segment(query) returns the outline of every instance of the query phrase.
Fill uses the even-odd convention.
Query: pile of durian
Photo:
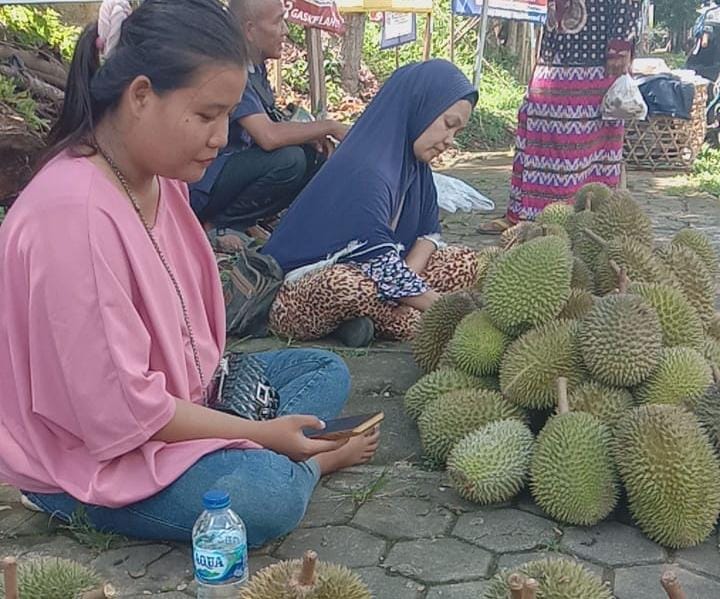
[[[594,525],[611,515],[623,491],[632,517],[649,539],[679,549],[700,543],[712,533],[720,511],[720,389],[715,381],[720,371],[720,317],[715,306],[719,259],[708,238],[693,228],[684,228],[667,243],[655,243],[650,219],[626,191],[615,191],[595,183],[579,191],[574,207],[552,203],[534,223],[523,223],[503,233],[499,246],[479,251],[480,275],[476,289],[446,296],[425,313],[412,347],[417,363],[426,373],[405,395],[406,412],[416,420],[427,460],[446,467],[451,483],[461,496],[483,505],[509,501],[527,485],[537,504],[553,519],[573,525]],[[567,407],[557,408],[566,393]]]

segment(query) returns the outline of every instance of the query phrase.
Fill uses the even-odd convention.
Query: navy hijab
[[[441,59],[402,67],[394,73],[369,105],[331,158],[296,199],[263,249],[263,253],[271,254],[286,272],[324,260],[350,246],[359,248],[342,254],[344,260],[363,261],[395,248],[404,256],[419,237],[441,232],[436,192],[430,167],[415,158],[413,148],[414,141],[446,110],[461,99],[477,102],[477,93],[463,73],[451,63]]]

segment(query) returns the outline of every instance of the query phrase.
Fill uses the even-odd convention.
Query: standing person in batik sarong
[[[624,122],[603,120],[600,107],[605,93],[617,76],[629,70],[631,62],[641,4],[640,0],[550,0],[540,59],[531,80],[526,98],[519,111],[515,153],[509,201],[505,217],[482,224],[479,233],[499,233],[522,220],[534,220],[548,203],[560,201],[571,203],[578,190],[586,184],[597,181],[615,188],[621,179]]]

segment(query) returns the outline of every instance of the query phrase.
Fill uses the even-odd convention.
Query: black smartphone
[[[306,436],[313,439],[334,440],[351,437],[363,434],[378,425],[384,418],[384,412],[369,414],[365,414],[347,417],[326,421],[326,426],[323,430],[305,429],[304,433]]]

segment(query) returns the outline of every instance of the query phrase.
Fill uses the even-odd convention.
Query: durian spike
[[[511,599],[523,599],[523,589],[525,581],[524,577],[518,573],[514,573],[509,576],[508,581],[508,587],[509,585]]]
[[[570,412],[567,386],[568,382],[567,378],[563,377],[559,377],[557,380],[558,394],[558,407],[557,414],[566,414]]]
[[[661,578],[661,585],[667,594],[669,599],[686,599],[686,596],[682,588],[675,572],[669,569],[668,571],[664,572]]]
[[[298,581],[301,586],[311,586],[315,584],[315,572],[318,557],[316,551],[309,550],[304,553],[302,567]]]
[[[583,228],[582,232],[593,241],[599,245],[603,248],[607,247],[608,242],[596,233],[588,228]]]
[[[523,590],[522,599],[536,599],[537,593],[539,586],[539,582],[532,578],[528,578],[525,582]]]
[[[5,599],[18,599],[19,597],[17,574],[17,563],[15,557],[7,557],[2,560],[2,566],[4,581]]]

